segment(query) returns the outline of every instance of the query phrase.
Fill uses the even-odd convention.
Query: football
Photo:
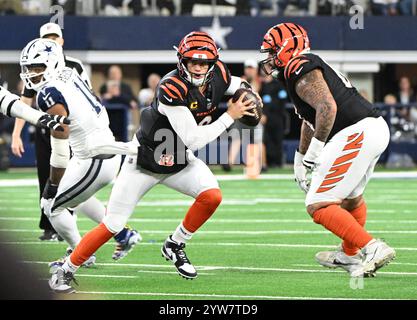
[[[255,101],[256,107],[253,109],[249,111],[255,114],[253,115],[255,116],[251,116],[245,115],[239,119],[239,121],[246,125],[250,126],[254,126],[258,125],[262,115],[262,103],[258,97],[252,92],[252,90],[244,88],[241,88],[237,90],[233,96],[232,101],[235,102],[239,99],[242,94],[247,93],[243,100],[243,101],[247,101],[249,99]]]

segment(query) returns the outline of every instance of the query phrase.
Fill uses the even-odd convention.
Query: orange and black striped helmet
[[[177,50],[177,55],[179,60],[178,67],[180,76],[192,84],[199,86],[204,84],[211,80],[215,64],[219,58],[218,49],[212,37],[207,33],[199,31],[192,31],[183,38],[177,47],[173,47]],[[193,79],[192,74],[187,70],[187,61],[200,61],[208,63],[209,67],[208,71],[203,79],[199,80]]]
[[[310,48],[310,42],[307,33],[304,28],[297,24],[293,23],[281,23],[270,28],[264,36],[260,52],[269,54],[268,58],[261,61],[262,70],[268,74],[270,74],[278,69],[285,67],[291,59],[309,50]]]

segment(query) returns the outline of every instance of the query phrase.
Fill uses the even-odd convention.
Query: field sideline
[[[194,237],[187,247],[187,253],[199,273],[199,277],[191,282],[178,276],[173,266],[161,257],[160,250],[163,241],[178,225],[192,200],[163,186],[158,186],[149,192],[135,210],[129,225],[140,231],[144,239],[125,259],[115,263],[111,258],[114,247],[113,241],[105,245],[97,254],[97,264],[94,268],[82,269],[77,273],[78,287],[74,299],[258,299],[417,299],[417,261],[417,172],[395,173],[396,178],[385,171],[377,174],[386,177],[372,180],[365,194],[368,206],[368,216],[367,229],[377,237],[384,239],[397,250],[397,259],[379,272],[376,278],[366,279],[359,285],[354,284],[345,271],[324,269],[315,263],[314,256],[316,252],[333,248],[340,243],[338,239],[320,226],[313,223],[304,209],[303,195],[294,182],[290,171],[284,170],[254,181],[243,180],[239,175],[220,176],[220,183],[223,194],[223,202],[213,217]],[[47,263],[63,255],[66,247],[63,243],[38,241],[38,194],[34,171],[13,171],[8,173],[0,173],[0,230],[6,240],[5,244],[21,252],[25,261],[38,269],[42,278],[49,278]],[[82,234],[95,225],[80,213],[77,223]],[[98,198],[105,203],[112,187],[107,187],[98,193]]]

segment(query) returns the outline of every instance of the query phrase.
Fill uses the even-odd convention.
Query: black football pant
[[[273,114],[268,116],[267,124],[264,127],[264,143],[266,148],[267,164],[272,167],[278,166],[278,167],[282,166],[283,162],[283,149],[284,127],[284,116],[278,115]]]
[[[50,131],[46,129],[36,127],[35,140],[36,160],[39,190],[39,200],[41,196],[50,174],[50,158],[51,154],[50,135]],[[44,230],[54,230],[48,218],[41,212],[39,227]]]

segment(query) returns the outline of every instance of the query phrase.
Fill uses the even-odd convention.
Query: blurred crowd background
[[[50,6],[59,5],[64,7],[66,14],[71,15],[92,15],[115,16],[144,15],[149,16],[160,15],[164,16],[175,15],[209,16],[213,14],[213,4],[215,4],[220,15],[227,15],[274,16],[278,15],[295,16],[332,15],[345,15],[349,13],[349,8],[356,4],[361,6],[366,14],[373,15],[416,15],[416,0],[410,0],[194,0],[89,0],[85,1],[77,0],[0,0],[0,14],[35,15],[49,15]]]
[[[226,16],[277,17],[277,23],[285,17],[310,17],[317,20],[321,16],[346,16],[355,14],[349,10],[354,5],[360,5],[365,16],[409,16],[416,15],[417,0],[218,0],[91,0],[87,1],[69,0],[0,0],[0,23],[3,16],[45,16],[45,22],[54,11],[52,6],[58,5],[63,8],[66,16],[100,17],[155,16],[167,18],[180,15],[199,17]],[[347,74],[361,94],[381,109],[391,128],[391,146],[380,161],[389,167],[413,168],[417,160],[417,63],[381,63],[376,71],[372,72],[357,70]],[[107,108],[111,119],[111,127],[117,139],[127,141],[138,128],[141,110],[152,102],[159,79],[174,68],[176,63],[135,63],[130,61],[125,63],[102,63],[86,64],[92,80],[92,85],[95,93]],[[285,89],[281,83],[261,73],[256,58],[250,59],[246,56],[239,61],[227,62],[232,74],[246,78],[260,94],[264,103],[264,115],[258,128],[262,133],[254,138],[262,151],[262,167],[264,171],[274,167],[280,167],[291,163],[294,150],[298,142],[300,121],[293,111]],[[33,140],[32,135],[34,129],[27,125],[22,136],[27,146],[25,157],[19,160],[10,153],[11,136],[13,131],[14,120],[0,116],[0,169],[4,170],[12,166],[34,166]],[[0,49],[0,84],[19,95],[22,91],[22,83],[19,78],[20,71],[17,60],[13,64],[5,58],[9,51]],[[241,164],[245,157],[238,155],[245,150],[245,146],[235,143],[228,146],[229,152],[229,163],[222,165],[224,170],[231,171],[234,163]],[[36,33],[40,25],[32,27]],[[64,36],[72,31],[66,28]],[[184,36],[179,34],[178,39]]]

